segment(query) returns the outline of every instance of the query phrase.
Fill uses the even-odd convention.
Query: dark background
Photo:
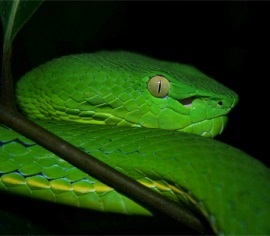
[[[90,52],[107,49],[121,49],[139,52],[162,59],[171,60],[192,64],[204,72],[238,93],[240,98],[239,103],[230,115],[228,125],[224,132],[218,139],[242,150],[270,166],[267,143],[268,137],[268,119],[267,111],[269,106],[269,44],[270,2],[232,1],[187,2],[181,1],[134,2],[122,1],[118,2],[66,1],[53,2],[48,1],[41,6],[19,34],[14,43],[13,56],[13,67],[14,77],[18,78],[32,68],[53,58],[73,53]]]

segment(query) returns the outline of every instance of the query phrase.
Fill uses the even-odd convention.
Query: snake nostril
[[[218,101],[217,105],[218,103],[218,107],[219,105],[220,107],[224,104],[223,103],[222,101]]]

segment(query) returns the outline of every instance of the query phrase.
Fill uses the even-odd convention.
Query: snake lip
[[[186,132],[187,133],[191,133],[202,136],[214,138],[215,136],[219,135],[223,132],[227,122],[228,118],[227,116],[223,115],[221,116],[219,116],[210,118],[200,121],[192,123],[182,128],[177,130],[178,131]],[[194,132],[194,128],[197,127],[197,132]],[[208,129],[205,129],[205,127],[208,127]]]

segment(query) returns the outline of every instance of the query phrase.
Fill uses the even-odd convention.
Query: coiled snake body
[[[61,137],[134,179],[176,201],[180,201],[201,212],[210,223],[215,233],[220,234],[269,234],[270,200],[270,171],[263,164],[239,150],[210,138],[203,138],[199,136],[213,137],[222,132],[227,120],[227,115],[237,102],[238,98],[234,92],[205,75],[191,66],[158,60],[132,53],[122,52],[101,52],[92,54],[71,55],[57,59],[40,66],[28,73],[17,84],[17,98],[20,109],[30,118]],[[4,126],[0,126],[0,186],[1,190],[61,203],[103,211],[147,215],[152,214],[148,210],[43,148],[28,139]]]

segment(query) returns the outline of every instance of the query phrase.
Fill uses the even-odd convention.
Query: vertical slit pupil
[[[161,91],[162,84],[161,80],[158,82],[158,95]]]

